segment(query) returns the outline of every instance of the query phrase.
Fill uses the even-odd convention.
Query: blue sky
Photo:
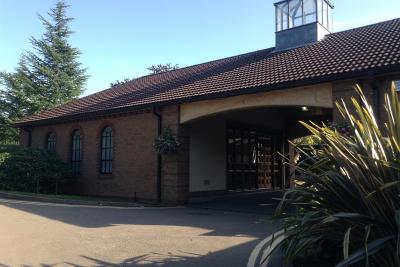
[[[80,61],[88,70],[89,78],[85,95],[107,88],[111,82],[128,77],[137,77],[147,74],[147,67],[154,64],[167,63],[178,64],[182,67],[274,46],[274,1],[268,0],[66,0],[70,4],[69,15],[76,19],[70,24],[75,33],[71,39],[71,43],[82,51]],[[38,12],[44,16],[57,0],[0,0],[0,70],[13,71],[22,52],[31,48],[29,41],[30,36],[40,37],[44,29],[37,17]],[[400,17],[400,0],[332,0],[335,6],[334,15],[334,32]]]

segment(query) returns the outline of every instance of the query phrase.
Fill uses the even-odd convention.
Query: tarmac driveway
[[[237,212],[227,209],[203,207],[149,208],[132,208],[71,206],[59,204],[38,203],[0,199],[0,266],[246,266],[250,254],[256,245],[276,229],[276,223],[270,222],[266,214]]]
[[[244,213],[253,213],[258,214],[269,215],[274,214],[276,207],[283,195],[283,191],[259,191],[244,193],[233,193],[220,197],[211,198],[195,199],[189,205],[190,207],[217,210],[237,212]]]

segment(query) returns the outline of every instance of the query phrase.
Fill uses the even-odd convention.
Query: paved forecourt
[[[142,266],[246,266],[250,255],[259,242],[269,235],[277,227],[275,223],[270,222],[267,215],[197,207],[154,208],[150,207],[109,207],[64,205],[0,199],[0,241],[2,245],[0,252],[0,266]]]

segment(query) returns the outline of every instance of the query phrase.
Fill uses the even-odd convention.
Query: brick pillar
[[[180,142],[180,146],[177,153],[169,155],[162,155],[162,180],[161,184],[162,188],[161,198],[162,202],[166,203],[183,204],[187,202],[189,194],[189,131],[187,126],[179,124],[179,106],[170,106],[164,108],[162,112],[163,120],[163,128],[168,127],[176,134]]]
[[[374,107],[374,113],[378,121],[380,129],[384,129],[384,125],[387,121],[387,117],[385,107],[385,95],[387,94],[391,95],[391,90],[392,80],[390,79],[381,79],[383,80],[378,80],[374,81],[374,85],[377,90],[375,93],[376,97],[376,99]]]
[[[369,104],[373,107],[375,116],[378,122],[380,127],[383,127],[384,122],[388,119],[386,118],[384,105],[385,101],[384,96],[386,93],[390,93],[391,79],[385,79],[383,80],[362,80],[358,82],[362,89],[367,99]],[[352,114],[354,111],[353,105],[351,101],[351,97],[361,100],[358,95],[354,88],[356,81],[342,81],[340,82],[335,82],[333,85],[333,98],[334,104],[333,115],[333,119],[335,122],[339,122],[343,121],[343,119],[335,104],[337,102],[341,103],[342,99],[344,100],[347,107]]]
[[[26,147],[30,146],[30,135],[29,130],[19,129],[19,145],[22,147]]]
[[[353,81],[340,81],[342,82],[337,82],[333,83],[332,91],[333,107],[333,121],[338,123],[343,122],[343,118],[336,106],[337,101],[341,106],[342,104],[342,99],[344,100],[345,104],[351,113],[354,112],[353,103],[352,105],[351,98],[353,97],[359,100],[360,99],[357,94],[357,93],[354,88],[357,82]]]

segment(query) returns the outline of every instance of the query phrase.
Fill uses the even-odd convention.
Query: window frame
[[[102,174],[109,175],[113,173],[113,169],[114,139],[114,128],[109,125],[106,126],[101,129],[100,142],[100,173]]]
[[[56,135],[54,131],[52,131],[47,134],[46,143],[46,149],[48,152],[55,153],[56,151],[56,146],[57,140]]]
[[[82,132],[80,129],[76,129],[72,131],[71,140],[71,165],[72,171],[75,176],[77,176],[81,174],[82,152]],[[77,141],[78,143],[75,142]]]
[[[313,2],[314,8],[314,12],[308,13],[306,13],[305,4],[304,2],[305,0],[302,1],[303,9],[303,25],[307,25],[306,24],[318,22],[318,11],[317,0],[311,0],[309,1]],[[306,17],[312,16],[313,14],[313,21],[309,22],[308,23]]]
[[[318,23],[332,33],[333,29],[333,7],[328,1],[324,0],[317,0],[317,19]]]
[[[299,27],[300,26],[304,25],[304,11],[303,0],[293,0],[289,2],[289,12],[288,16],[289,20],[289,28]],[[292,17],[292,13],[294,11],[290,9],[293,8],[293,9],[297,6],[297,10]],[[298,25],[296,23],[298,19],[302,22]],[[295,3],[293,2],[297,1],[296,5],[291,5],[291,3]],[[297,17],[296,15],[297,13]],[[301,15],[298,15],[299,14]]]
[[[333,31],[333,22],[332,18],[333,16],[332,11],[333,7],[329,1],[323,0],[307,0],[313,3],[314,12],[305,13],[305,0],[299,0],[301,11],[301,22],[302,21],[300,25],[295,25],[295,20],[300,18],[300,17],[292,17],[290,13],[291,11],[290,9],[292,1],[282,1],[275,4],[275,28],[276,32],[284,31],[290,29],[317,22],[329,31]],[[306,21],[308,17],[309,21]]]
[[[328,15],[329,11],[329,6],[327,2],[323,0],[322,3],[322,21],[319,23],[327,29],[330,29],[328,28],[329,26],[329,19]]]

